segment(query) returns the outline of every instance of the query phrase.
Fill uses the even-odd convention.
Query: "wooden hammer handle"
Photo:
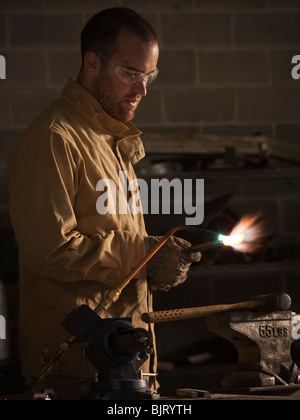
[[[267,311],[282,310],[288,310],[291,304],[291,299],[287,294],[283,293],[282,294],[266,295],[257,296],[248,301],[238,303],[230,304],[213,305],[200,307],[178,309],[152,312],[142,314],[142,320],[147,323],[158,323],[195,318],[206,317],[216,315],[224,312],[246,310],[263,310]]]
[[[142,314],[142,320],[147,323],[160,323],[180,320],[212,316],[218,313],[236,310],[242,310],[249,309],[249,302],[245,302],[241,303],[224,305],[215,305],[200,307],[178,309],[152,312]]]

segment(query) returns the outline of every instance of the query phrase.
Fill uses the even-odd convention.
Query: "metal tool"
[[[222,387],[227,389],[238,388],[247,392],[247,389],[253,388],[274,387],[275,385],[288,387],[289,386],[299,384],[299,368],[293,361],[291,355],[291,346],[294,341],[292,334],[294,313],[290,311],[262,312],[245,311],[243,312],[232,312],[220,314],[212,317],[207,318],[208,329],[212,332],[222,337],[233,344],[238,354],[238,362],[234,372],[222,380]]]
[[[135,328],[130,318],[113,318],[101,319],[88,305],[82,305],[78,308],[73,310],[62,322],[62,324],[68,333],[78,336],[77,340],[81,346],[85,348],[85,355],[96,368],[98,371],[97,380],[91,383],[90,391],[85,398],[101,400],[106,399],[152,399],[156,396],[150,391],[148,381],[142,377],[145,376],[138,369],[144,364],[148,357],[148,353],[152,350],[151,346],[152,342],[151,334],[146,330],[142,328]]]
[[[143,314],[142,319],[148,323],[160,323],[202,317],[206,317],[209,330],[232,343],[235,347],[238,354],[238,363],[234,372],[222,380],[222,386],[229,390],[233,388],[245,392],[245,389],[266,387],[278,385],[283,386],[295,385],[300,383],[299,367],[293,362],[291,355],[291,346],[294,340],[292,333],[294,325],[293,321],[295,313],[290,311],[291,299],[289,295],[284,293],[255,296],[248,301],[224,305],[217,305],[152,312]]]
[[[110,307],[113,303],[117,301],[123,290],[153,256],[167,241],[174,233],[180,230],[205,232],[204,230],[191,226],[186,226],[184,225],[175,227],[169,230],[150,251],[142,261],[138,265],[124,280],[117,288],[111,289],[100,303],[95,307],[94,312],[99,315],[100,315]],[[58,350],[54,353],[46,353],[46,359],[47,361],[39,374],[31,382],[28,387],[29,391],[49,373],[60,361],[65,354],[78,340],[77,334],[72,334],[65,342],[61,343]],[[46,348],[45,352],[47,352]]]
[[[147,323],[159,323],[195,318],[206,317],[226,312],[232,311],[249,310],[264,311],[287,310],[291,307],[291,297],[285,293],[281,293],[279,294],[272,294],[255,296],[248,301],[237,303],[205,306],[199,307],[178,309],[152,312],[142,314],[142,320]]]
[[[99,304],[95,307],[94,312],[99,315],[106,311],[113,303],[117,301],[123,290],[155,254],[168,240],[175,232],[182,230],[188,231],[207,232],[217,235],[216,233],[207,231],[194,226],[188,226],[185,225],[181,226],[177,226],[169,230],[150,251],[146,256],[128,276],[123,281],[118,287],[110,290]],[[65,342],[61,343],[57,351],[49,353],[47,348],[45,351],[46,362],[40,373],[36,376],[28,386],[28,391],[32,390],[36,383],[37,383],[49,373],[60,361],[65,354],[74,344],[78,342],[78,338],[77,334],[72,334]],[[219,240],[215,240],[215,241],[200,245],[204,251],[206,247],[219,246],[223,242]],[[199,247],[196,248],[199,252]]]

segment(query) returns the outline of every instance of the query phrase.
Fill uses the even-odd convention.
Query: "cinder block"
[[[148,93],[146,97],[142,99],[137,111],[134,121],[136,124],[143,123],[157,123],[161,122],[161,106],[160,91],[152,87],[148,88]]]
[[[10,85],[12,84],[25,86],[27,85],[31,86],[36,85],[42,85],[46,83],[46,63],[45,54],[41,52],[21,51],[5,54],[7,66],[7,84]]]
[[[3,48],[6,46],[6,22],[5,15],[2,13],[0,13],[0,47]]]
[[[230,84],[234,85],[239,84],[256,84],[254,83],[264,84],[268,84],[268,70],[267,55],[265,51],[231,51],[220,51],[206,52],[202,51],[199,53],[200,83],[226,84]]]
[[[12,15],[10,19],[11,37],[11,42],[13,46],[45,47],[63,47],[78,46],[80,42],[80,34],[82,27],[82,19],[81,14],[68,13],[52,14],[32,13],[30,14],[18,14]]]
[[[21,126],[25,127],[29,124],[47,107],[60,95],[60,91],[50,90],[44,89],[34,90],[30,89],[26,90],[19,90],[13,92],[13,121],[16,126]]]
[[[272,66],[273,82],[277,84],[280,83],[292,83],[297,86],[297,83],[300,87],[300,80],[295,81],[292,76],[292,69],[297,65],[292,63],[292,59],[295,55],[299,55],[300,53],[299,49],[292,50],[280,50],[271,52]]]
[[[299,29],[300,23],[300,13],[273,13],[269,14],[240,14],[236,16],[236,31],[237,45],[240,46],[294,46],[300,44],[300,33]]]
[[[291,233],[300,232],[300,220],[299,216],[300,212],[300,199],[293,197],[295,198],[283,200],[282,204],[283,208],[283,213],[284,227],[285,231]]]
[[[199,89],[187,88],[185,89],[168,89],[165,93],[165,104],[167,120],[171,122],[187,122],[216,121],[222,121],[231,120],[234,115],[234,106],[233,91],[230,89],[218,89],[210,88]]]
[[[226,0],[227,1],[221,0],[197,0],[197,5],[199,8],[208,9],[264,9],[265,7],[265,0]]]
[[[105,8],[110,7],[115,7],[120,5],[120,0],[109,0],[109,2],[106,0],[62,0],[64,1],[58,0],[46,0],[46,6],[47,10],[80,10],[78,11],[92,10],[99,11]]]
[[[1,88],[0,103],[0,126],[5,126],[10,125],[10,95],[8,90],[2,89]],[[4,81],[0,81],[1,84],[6,82]]]
[[[160,0],[158,5],[157,0],[122,0],[122,6],[132,8],[139,11],[140,10],[175,10],[190,9],[194,7],[194,0],[184,0],[186,1],[178,0]]]
[[[0,166],[5,166],[13,149],[14,146],[17,142],[21,135],[22,131],[20,130],[6,130],[2,129],[4,130],[0,130]]]
[[[3,225],[2,214],[3,210],[3,206],[8,204],[9,200],[9,197],[7,183],[6,171],[5,169],[0,167],[0,226]]]
[[[269,0],[271,10],[272,9],[285,9],[283,10],[292,9],[300,9],[300,4],[298,0],[285,0],[284,2],[281,0]]]
[[[159,62],[158,66],[160,71],[157,81],[157,83],[165,85],[174,84],[179,85],[190,84],[194,84],[196,79],[195,60],[195,55],[194,51],[184,50],[180,50],[176,51],[162,51],[160,54]]]
[[[242,125],[237,124],[217,125],[210,124],[210,125],[206,124],[203,128],[203,133],[206,134],[232,135],[242,135],[247,136],[260,135],[264,135],[268,136],[272,134],[272,127],[269,125],[252,124],[254,125],[246,124],[240,124]]]
[[[294,143],[294,144],[299,146],[300,142],[300,125],[298,124],[278,124],[276,128],[276,138],[280,139],[280,140],[289,142]]]
[[[31,10],[40,10],[44,8],[44,1],[42,0],[32,0],[24,2],[24,0],[17,0],[9,1],[1,0],[0,5],[0,9],[5,10],[22,10],[26,11]]]
[[[251,88],[239,89],[239,115],[241,120],[252,120],[256,121],[269,120],[273,121],[288,120],[299,120],[300,116],[300,87],[273,87]]]
[[[164,47],[174,47],[178,48],[185,47],[211,47],[230,46],[230,16],[227,14],[215,14],[188,13],[184,12],[182,13],[170,13],[161,15],[162,29],[162,42]]]
[[[58,84],[63,86],[67,81],[69,77],[76,78],[79,72],[81,65],[81,59],[80,50],[76,51],[52,52],[49,53],[49,64],[50,84]]]

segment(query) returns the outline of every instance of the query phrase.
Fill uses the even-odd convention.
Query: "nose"
[[[135,83],[134,88],[135,93],[136,93],[142,96],[146,96],[147,94],[147,82],[143,80],[144,81],[142,81]]]

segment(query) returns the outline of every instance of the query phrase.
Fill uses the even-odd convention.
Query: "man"
[[[81,34],[82,66],[76,81],[70,78],[58,100],[39,116],[28,128],[13,153],[8,166],[11,217],[19,247],[20,269],[20,354],[23,374],[28,381],[40,373],[42,366],[40,360],[43,350],[50,346],[55,351],[68,335],[60,323],[73,308],[85,303],[94,309],[109,290],[118,286],[145,256],[158,239],[147,236],[142,215],[121,212],[117,202],[117,212],[102,214],[95,208],[100,192],[95,189],[100,179],[111,179],[115,184],[119,198],[119,174],[124,171],[129,181],[135,179],[133,165],[145,155],[140,136],[141,132],[131,123],[141,99],[147,94],[147,86],[156,78],[159,53],[158,41],[152,27],[134,11],[124,8],[115,8],[102,11],[89,20]],[[141,319],[141,314],[152,310],[152,289],[167,289],[184,281],[191,262],[200,260],[199,252],[184,258],[182,250],[191,244],[173,237],[147,264],[123,291],[117,302],[109,307],[104,316],[110,318],[131,317],[135,327],[149,328]],[[83,367],[81,350],[78,345],[72,347],[55,368],[37,385],[35,389],[58,388],[66,399],[76,399],[88,392],[88,381],[93,380],[96,369],[89,361]],[[141,369],[145,372],[156,372],[155,340],[153,335],[153,354]],[[158,385],[151,379],[151,386],[154,391]]]

